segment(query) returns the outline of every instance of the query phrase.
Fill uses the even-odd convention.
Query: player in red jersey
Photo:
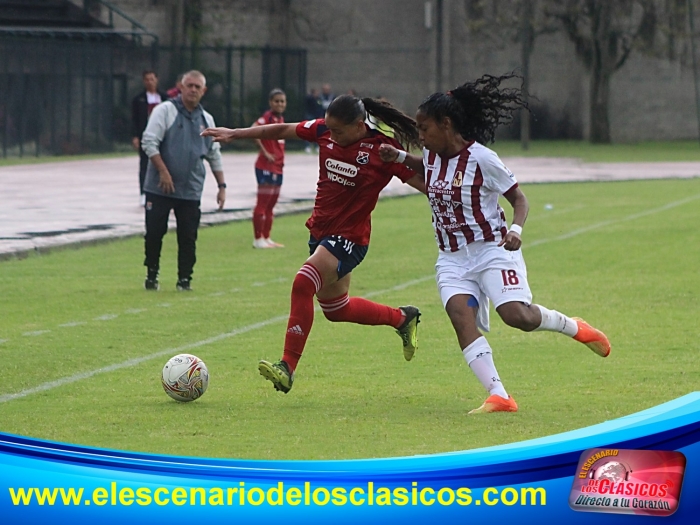
[[[436,240],[440,251],[436,265],[438,286],[444,306],[454,328],[465,360],[490,395],[485,402],[469,413],[514,412],[518,410],[517,402],[505,391],[493,361],[491,347],[479,330],[489,331],[488,314],[490,299],[505,324],[526,331],[544,330],[563,333],[586,345],[598,355],[606,358],[610,351],[610,344],[605,334],[582,321],[533,303],[524,261],[520,250],[522,229],[529,210],[528,202],[513,175],[494,152],[483,145],[493,141],[496,128],[511,119],[513,111],[526,106],[518,89],[502,89],[500,84],[514,76],[495,77],[487,75],[474,82],[464,84],[446,93],[434,93],[419,106],[416,118],[420,141],[424,145],[423,157],[411,155],[384,144],[380,152],[384,160],[404,162],[418,173],[424,174],[427,195],[432,209]],[[509,229],[498,196],[503,195],[513,208],[513,220]]]
[[[255,139],[260,151],[255,164],[255,169],[258,186],[256,206],[253,211],[254,248],[281,248],[284,246],[269,239],[273,220],[273,209],[278,200],[283,179],[283,172],[285,148],[285,139],[274,140],[270,139],[263,140]],[[269,94],[268,100],[270,108],[252,126],[284,123],[283,114],[287,106],[286,94],[280,88],[275,88]]]
[[[403,164],[382,161],[379,155],[380,145],[387,144],[400,149],[400,143],[365,124],[368,114],[393,128],[398,138],[406,144],[417,144],[418,134],[413,120],[384,101],[344,95],[335,99],[328,107],[325,118],[290,124],[271,124],[242,129],[212,128],[202,133],[221,142],[243,139],[279,140],[296,138],[319,144],[320,170],[314,209],[306,225],[310,231],[310,256],[295,277],[291,294],[291,307],[282,359],[274,364],[263,360],[259,364],[259,372],[273,383],[276,390],[286,393],[292,388],[295,371],[313,323],[315,294],[326,318],[335,322],[351,322],[359,324],[393,326],[402,339],[404,359],[411,360],[417,347],[417,328],[420,312],[414,305],[394,308],[348,295],[352,270],[362,261],[368,250],[371,226],[370,216],[376,205],[380,192],[395,176],[421,191],[425,190],[422,178]]]

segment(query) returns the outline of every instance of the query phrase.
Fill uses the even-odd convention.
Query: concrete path
[[[0,168],[0,258],[20,256],[24,253],[69,244],[86,243],[144,233],[143,207],[139,206],[138,181],[138,156],[100,160],[89,160],[4,167]],[[503,159],[521,183],[534,183],[576,181],[601,181],[664,178],[688,178],[700,176],[700,162],[648,163],[613,163],[605,164],[583,163],[574,159],[528,158]],[[202,201],[202,224],[213,224],[250,218],[257,194],[253,167],[255,155],[251,153],[223,155],[224,170],[228,186],[226,207],[223,212],[216,212],[216,187],[213,176],[209,174]],[[315,155],[293,153],[286,156],[285,179],[276,214],[311,210],[318,174],[318,161]],[[384,190],[384,196],[414,193],[413,189],[395,180]]]

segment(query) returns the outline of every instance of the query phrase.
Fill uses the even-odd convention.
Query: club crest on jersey
[[[463,172],[461,171],[457,171],[452,181],[452,186],[455,187],[461,187],[463,183]]]
[[[368,152],[363,151],[359,151],[357,156],[356,161],[358,164],[365,165],[369,163],[370,157]]]

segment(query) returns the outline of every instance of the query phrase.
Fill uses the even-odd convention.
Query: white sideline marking
[[[279,322],[287,320],[289,315],[281,315],[197,342],[170,349],[164,350],[138,358],[131,359],[120,363],[62,378],[11,394],[0,395],[0,403],[6,402],[67,385],[96,375],[134,366],[159,357],[180,353],[197,348]],[[657,213],[700,199],[700,193],[687,198],[672,202],[663,206],[638,213],[616,220],[605,221],[583,228],[578,229],[563,235],[556,237],[542,239],[528,244],[529,247],[567,239],[599,228],[632,220]],[[388,289],[368,293],[363,297],[371,297],[394,291],[402,290],[406,288],[435,278],[433,274],[403,283]],[[320,307],[316,307],[317,312]]]
[[[106,314],[101,316],[100,316],[93,319],[93,320],[98,321],[107,321],[112,320],[118,318],[118,314]]]
[[[10,340],[6,339],[0,339],[0,344],[2,344]]]
[[[0,395],[0,403],[6,402],[67,385],[82,380],[87,379],[98,374],[110,372],[125,368],[132,367],[156,358],[181,353],[232,337],[279,322],[288,320],[288,314],[278,316],[203,340],[178,347],[164,350],[141,357],[132,359],[97,369],[69,376],[12,394]],[[391,288],[366,294],[365,297],[374,296],[393,291],[398,291],[408,287],[434,278],[433,274],[425,277],[406,282]],[[320,306],[315,308],[316,312],[320,310]]]
[[[72,322],[64,323],[57,326],[61,327],[74,327],[87,324],[86,322],[82,321],[74,321],[76,322]]]
[[[138,314],[146,311],[146,309],[142,308],[137,308],[135,309],[130,309],[125,311],[125,313],[130,314]]]
[[[700,193],[696,195],[672,202],[660,207],[651,209],[646,211],[630,215],[621,219],[604,221],[572,231],[568,233],[555,237],[537,240],[527,244],[527,248],[555,241],[565,240],[600,228],[633,220],[664,211],[689,203],[700,198]]]
[[[41,335],[50,332],[50,330],[39,330],[35,331],[32,331],[23,333],[22,335],[28,337]]]

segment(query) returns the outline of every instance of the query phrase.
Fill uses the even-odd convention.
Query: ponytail
[[[419,147],[418,132],[416,126],[415,120],[394,107],[387,101],[370,98],[363,98],[362,101],[368,114],[387,125],[393,129],[398,140],[405,146],[412,146]]]
[[[326,111],[328,115],[338,119],[347,124],[360,120],[364,121],[368,114],[394,129],[397,139],[406,146],[419,146],[418,133],[415,122],[412,118],[399,111],[388,102],[371,98],[360,99],[350,95],[342,95],[333,100]]]

